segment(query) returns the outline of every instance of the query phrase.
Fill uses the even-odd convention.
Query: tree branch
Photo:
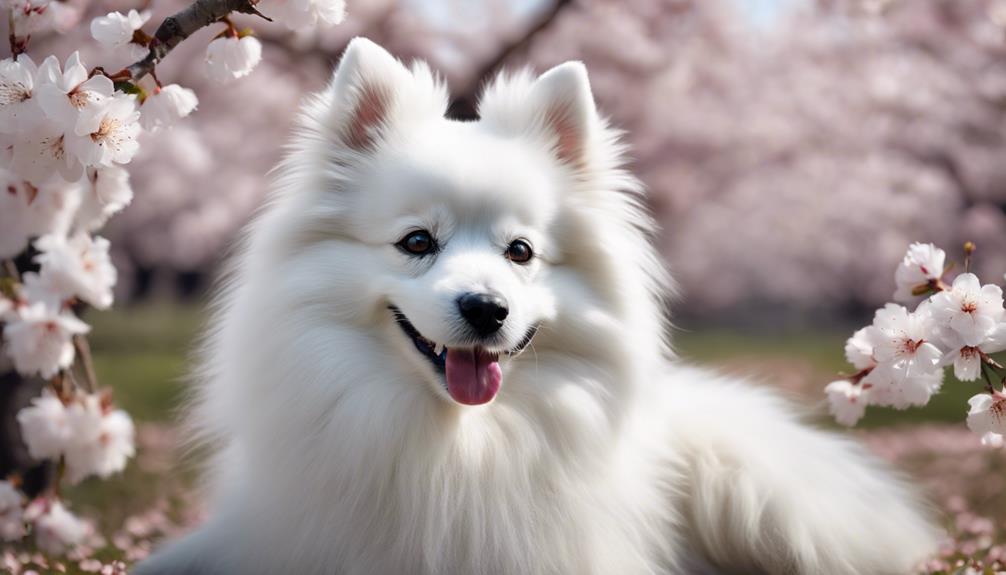
[[[257,15],[269,20],[254,7],[259,0],[196,0],[193,4],[164,20],[155,33],[146,57],[112,76],[112,80],[130,80],[134,82],[151,73],[158,64],[180,43],[195,32],[220,20],[233,12]]]
[[[476,119],[476,101],[483,82],[493,74],[507,61],[515,54],[528,47],[535,36],[549,27],[566,6],[572,4],[572,0],[555,0],[550,8],[544,11],[542,15],[523,35],[504,47],[493,59],[485,63],[474,76],[468,87],[453,100],[448,111],[448,116],[453,118],[469,120]]]

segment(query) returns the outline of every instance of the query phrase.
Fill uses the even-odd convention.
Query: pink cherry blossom
[[[909,248],[901,263],[896,270],[895,278],[897,289],[894,295],[895,300],[903,302],[910,302],[919,298],[915,290],[926,287],[931,281],[938,280],[942,277],[946,263],[946,253],[932,244],[913,243]]]
[[[175,84],[157,88],[144,101],[141,107],[140,123],[145,129],[152,131],[171,126],[194,111],[198,104],[198,99],[193,91]]]
[[[937,322],[949,326],[960,338],[965,346],[979,346],[988,334],[1004,318],[1003,297],[1002,288],[993,284],[982,286],[977,276],[971,273],[962,273],[955,279],[950,290],[939,293],[932,297],[932,316]]]
[[[41,252],[34,260],[41,265],[40,274],[66,298],[77,297],[99,309],[106,309],[113,303],[113,288],[117,278],[117,272],[111,261],[109,254],[109,243],[105,238],[91,236],[85,233],[78,233],[68,238],[60,235],[47,235],[36,240],[34,245]]]
[[[82,543],[91,532],[91,527],[84,521],[73,514],[59,501],[51,501],[44,513],[34,521],[33,530],[37,546],[48,554],[59,555],[72,548]]]
[[[985,393],[976,395],[969,399],[970,408],[967,418],[967,425],[973,432],[983,437],[989,434],[1001,436],[1006,435],[1006,396],[1001,392],[997,391],[993,393]],[[1002,440],[992,437],[986,440],[987,443],[998,443]]]
[[[69,312],[56,309],[43,303],[19,306],[15,316],[5,324],[3,335],[4,349],[20,373],[27,375],[40,375],[44,378],[51,378],[61,369],[69,367],[75,355],[72,340],[73,335],[88,333],[90,327]]]
[[[847,380],[838,380],[827,385],[825,391],[828,396],[831,414],[835,417],[836,421],[847,426],[853,426],[862,418],[869,401],[869,391],[864,390],[863,386],[854,384]]]
[[[135,432],[132,421],[126,413],[120,410],[108,411],[102,404],[101,398],[96,395],[86,395],[76,399],[67,409],[67,419],[72,432],[71,440],[67,446],[65,454],[66,458],[68,479],[72,483],[76,483],[91,475],[95,475],[105,478],[124,469],[129,458],[135,454],[134,439]]]
[[[928,374],[937,368],[938,361],[943,355],[939,348],[930,341],[932,319],[927,311],[921,308],[911,313],[904,307],[896,304],[889,304],[877,311],[870,335],[874,345],[874,356],[878,363],[884,363],[890,366],[895,377],[905,378]]]
[[[0,60],[0,133],[12,133],[25,131],[33,127],[42,117],[42,112],[37,104],[35,88],[37,68],[33,61],[26,55],[22,55],[16,60],[10,59]]]
[[[21,409],[17,415],[17,420],[20,427],[22,437],[32,457],[38,460],[57,458],[62,454],[73,432],[68,421],[66,408],[60,399],[49,389],[45,389],[40,396],[33,399],[30,405]]]
[[[24,496],[8,481],[0,480],[0,541],[17,541],[25,535],[25,523],[23,518]]]

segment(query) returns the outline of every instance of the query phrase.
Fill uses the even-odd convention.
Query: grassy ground
[[[844,358],[844,343],[850,334],[837,332],[791,333],[763,335],[719,329],[712,331],[682,330],[674,338],[676,349],[683,359],[717,367],[730,373],[752,377],[757,381],[782,388],[797,395],[804,403],[823,402],[823,387],[839,374],[854,371]],[[966,415],[968,398],[981,391],[980,384],[959,382],[949,369],[942,390],[925,408],[900,411],[886,408],[869,408],[866,416],[857,426],[861,428],[875,428],[894,425],[934,422],[961,423]]]
[[[186,371],[206,314],[201,307],[162,304],[95,312],[86,318],[93,327],[91,342],[100,383],[113,388],[116,402],[132,414],[140,429],[140,452],[137,459],[122,476],[106,481],[89,480],[66,493],[77,511],[98,519],[98,526],[106,535],[121,534],[122,525],[130,523],[136,532],[137,516],[149,517],[152,507],[178,521],[183,497],[193,482],[192,466],[180,464],[171,449],[177,441],[172,426],[184,396]],[[757,382],[779,387],[808,405],[823,405],[822,387],[838,373],[848,369],[842,353],[846,333],[797,333],[766,336],[719,329],[710,331],[680,329],[674,338],[679,355],[687,361],[713,366],[722,371],[749,376]],[[955,425],[939,429],[962,429],[967,398],[975,392],[974,386],[948,379],[943,392],[926,408],[900,412],[879,408],[871,409],[861,426],[875,430],[863,437],[904,429],[905,425],[947,422]],[[990,496],[983,492],[980,504],[1006,505],[1001,489]],[[921,474],[933,460],[923,453],[924,463],[907,467]],[[98,554],[101,559],[122,555],[119,551],[107,550]],[[127,533],[135,542],[157,535]],[[984,467],[973,471],[978,479],[990,472],[986,463]],[[68,572],[77,573],[75,564],[67,563]],[[884,445],[903,444],[884,439]],[[1001,474],[1002,466],[991,468]]]

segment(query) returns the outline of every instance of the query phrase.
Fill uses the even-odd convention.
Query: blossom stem
[[[69,401],[72,394],[70,393],[72,384],[68,382],[68,378],[65,372],[60,372],[48,381],[49,387],[65,406]]]
[[[7,275],[12,278],[17,282],[21,281],[19,270],[13,260],[8,259],[4,259],[3,264],[4,270]]]
[[[162,87],[162,85],[156,74],[156,69],[151,69],[150,74],[151,78],[154,80],[156,87],[158,90],[155,90],[155,94]]]
[[[19,55],[27,52],[28,44],[30,40],[30,35],[23,37],[18,37],[16,34],[13,7],[9,14],[9,42],[12,58],[16,61]]]
[[[53,481],[52,486],[52,494],[55,499],[61,499],[61,487],[66,470],[66,466],[65,457],[60,456],[57,466],[56,477]]]
[[[999,376],[995,371],[995,368],[989,363],[985,361],[982,361],[981,366],[981,374],[986,383],[985,387],[985,391],[990,394],[994,394],[995,388],[992,377],[989,373],[990,370],[993,375]],[[983,360],[985,357],[983,353]]]
[[[964,255],[964,272],[969,274],[970,270],[971,258],[976,249],[976,245],[970,241],[966,241],[963,247]]]
[[[97,379],[93,364],[93,361],[88,341],[82,334],[78,334],[73,337],[73,343],[81,362],[85,375],[86,391],[93,394],[97,388]]]
[[[854,385],[859,385],[863,379],[873,371],[874,367],[871,366],[861,370],[853,374],[846,377],[847,380]]]
[[[979,351],[982,361],[993,370],[1000,370],[1004,369],[1004,366],[993,359],[989,355],[984,352]]]

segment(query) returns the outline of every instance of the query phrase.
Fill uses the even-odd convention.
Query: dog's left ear
[[[532,133],[544,137],[553,144],[553,152],[560,161],[576,169],[582,168],[587,162],[587,152],[598,123],[597,113],[590,87],[586,67],[580,62],[572,61],[553,67],[527,86],[525,77],[510,79],[501,78],[496,84],[488,89],[480,103],[479,111],[484,121],[511,132]],[[514,90],[523,92],[515,95]]]

